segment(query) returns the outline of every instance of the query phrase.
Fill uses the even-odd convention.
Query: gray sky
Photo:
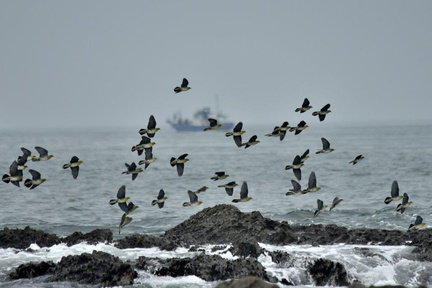
[[[214,107],[217,93],[221,109],[234,121],[275,125],[287,119],[292,125],[303,118],[312,119],[310,115],[299,115],[293,112],[307,96],[315,110],[330,102],[332,112],[324,122],[329,123],[432,123],[432,1],[200,1],[11,1],[2,0],[0,6],[0,128],[74,127],[93,126],[145,126],[149,115],[153,114],[160,125],[177,110],[185,116],[191,115],[197,109],[207,105]],[[183,77],[188,77],[192,90],[175,95],[173,88],[179,85]]]

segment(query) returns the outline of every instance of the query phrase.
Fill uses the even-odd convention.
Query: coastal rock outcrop
[[[61,239],[61,242],[63,242],[70,246],[86,241],[88,244],[107,243],[111,243],[113,239],[113,234],[111,230],[109,229],[96,229],[88,233],[83,234],[82,232],[75,232],[68,236]]]
[[[90,254],[88,253],[84,253],[80,255],[74,255],[63,257],[59,263],[56,266],[53,276],[47,279],[50,281],[71,281],[86,284],[98,284],[104,287],[109,286],[120,286],[133,284],[133,279],[137,277],[137,273],[130,264],[124,263],[117,257],[104,252],[94,251]]]
[[[0,248],[9,248],[24,249],[28,248],[31,244],[36,243],[40,247],[48,247],[61,243],[60,238],[54,234],[50,234],[42,231],[33,229],[27,226],[23,229],[10,229],[6,227],[2,230],[0,230]]]

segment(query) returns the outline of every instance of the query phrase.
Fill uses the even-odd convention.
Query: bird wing
[[[177,158],[180,159],[178,160],[184,159],[189,155],[187,154],[183,154]]]
[[[308,99],[306,98],[305,98],[302,105],[303,108],[308,107],[310,103]]]
[[[330,107],[331,105],[330,104],[326,104],[321,110],[322,111],[327,111]]]
[[[318,210],[321,210],[323,207],[323,201],[319,199],[317,201]]]
[[[41,147],[37,146],[35,148],[40,155],[40,157],[43,157],[48,155],[48,151],[45,149]]]
[[[148,125],[147,124],[147,129],[154,129],[156,126],[156,121],[153,115],[152,114],[149,118]]]
[[[234,141],[237,146],[240,147],[242,146],[242,136],[233,136]]]
[[[162,189],[161,188],[157,197],[158,200],[160,200],[164,198],[165,194],[164,190]]]
[[[128,204],[127,206],[126,202],[121,202],[123,203],[118,203],[118,205],[123,212],[128,213],[129,211]]]
[[[31,155],[31,151],[23,147],[21,147],[21,150],[25,156],[28,156],[26,158]]]
[[[409,199],[409,197],[407,193],[404,193],[403,196],[402,205],[406,205],[408,203]]]
[[[395,180],[394,180],[391,187],[391,197],[398,197],[399,195],[399,191],[398,182]]]
[[[217,120],[212,118],[209,118],[208,120],[211,128],[212,127],[213,127],[217,125]]]
[[[181,87],[187,87],[189,83],[187,79],[185,78],[184,77],[181,85]]]
[[[243,182],[242,187],[241,185],[240,198],[242,199],[248,197],[248,186],[246,182]]]
[[[298,127],[304,127],[306,124],[306,122],[302,120],[303,121],[299,122]]]
[[[315,172],[312,171],[310,174],[308,184],[308,188],[315,188],[316,186],[316,177]]]
[[[415,225],[414,223],[415,226],[420,225],[423,221],[422,217],[421,216],[417,216],[417,217],[415,221]]]
[[[176,165],[178,176],[182,176],[184,171],[184,163],[177,163]]]
[[[330,148],[330,144],[328,140],[323,137],[321,139],[323,147],[323,150],[326,150]]]
[[[73,156],[70,161],[70,163],[75,163],[79,161],[79,158],[77,156]]]
[[[296,178],[300,181],[301,179],[301,170],[299,169],[293,169],[293,172]]]
[[[292,191],[293,189],[293,192],[297,192],[301,191],[301,186],[297,181],[293,180],[291,180],[291,182],[293,187]]]
[[[125,198],[126,188],[126,186],[124,185],[120,187],[117,193],[117,199],[121,199]]]
[[[137,167],[135,163],[133,161],[128,167],[128,171],[135,171]]]
[[[18,164],[17,161],[13,161],[9,168],[10,176],[18,176],[19,172],[18,168]]]
[[[78,177],[79,171],[79,166],[75,166],[77,167],[71,167],[71,170],[73,178],[76,179]]]
[[[305,159],[309,153],[309,149],[307,149],[300,158],[303,159]]]
[[[242,122],[238,122],[235,127],[234,126],[233,132],[239,132],[243,129],[242,128],[243,123]]]
[[[41,175],[38,171],[31,169],[29,169],[30,174],[32,175],[32,179],[35,180],[41,179]]]
[[[151,142],[151,139],[150,138],[146,136],[142,136],[142,141],[141,139],[140,144],[147,144]]]
[[[145,160],[149,160],[153,158],[152,149],[152,147],[148,148],[146,148],[145,151]]]
[[[188,193],[190,199],[190,203],[193,203],[198,201],[198,196],[196,194],[189,190]]]

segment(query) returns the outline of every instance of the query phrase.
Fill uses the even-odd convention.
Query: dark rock
[[[236,279],[220,283],[215,287],[217,288],[278,288],[279,286],[275,284],[269,283],[259,278],[255,277],[247,277],[240,279]]]
[[[53,234],[49,234],[39,230],[34,230],[28,226],[23,229],[13,229],[5,228],[2,230],[0,230],[0,248],[10,248],[25,249],[34,243],[41,247],[49,247],[60,243],[61,242],[59,237]]]
[[[81,284],[97,284],[103,286],[110,286],[133,285],[133,279],[137,277],[137,274],[130,264],[123,263],[119,258],[104,252],[93,251],[92,254],[84,253],[80,255],[63,257],[59,263],[58,263],[53,276],[48,279],[48,281],[68,281],[77,282]]]
[[[69,246],[71,246],[85,241],[89,244],[94,244],[108,242],[106,243],[111,243],[113,239],[113,235],[111,230],[109,229],[96,229],[88,233],[84,234],[80,232],[75,232],[68,236],[62,239],[62,242],[64,242]]]
[[[286,278],[282,278],[281,282],[280,280],[281,284],[288,286],[294,286],[294,284],[293,283],[288,281]]]
[[[16,268],[15,272],[13,272],[9,275],[11,279],[32,278],[38,277],[47,274],[53,273],[55,269],[56,265],[51,261],[45,262],[44,260],[43,262],[37,263],[32,262],[20,265]]]
[[[290,256],[287,252],[281,251],[266,251],[266,255],[267,253],[271,258],[274,263],[282,265],[285,267],[290,267],[292,266],[291,261],[292,261]]]
[[[228,247],[224,245],[216,245],[218,246],[214,246],[211,250],[211,252],[215,252],[217,251],[224,250]]]
[[[245,258],[245,257],[249,257],[258,258],[261,253],[261,249],[262,250],[257,242],[253,243],[247,242],[241,242],[239,243],[233,243],[232,247],[228,250],[234,255],[232,256],[237,256]]]
[[[298,239],[292,234],[288,224],[271,220],[263,217],[260,212],[243,213],[236,207],[232,205],[225,205],[221,204],[213,207],[204,209],[170,230],[166,231],[163,237],[174,242],[181,246],[197,245],[209,243],[216,244],[225,244],[245,242],[263,242],[271,244],[280,244],[282,245],[292,243]]]
[[[136,235],[128,236],[122,239],[119,239],[115,245],[118,249],[135,248],[147,248],[158,247],[162,250],[170,251],[174,250],[178,247],[175,243],[164,238],[159,236],[149,235],[144,234],[142,235]]]
[[[164,259],[140,257],[136,266],[136,268],[145,270],[158,276],[166,276],[177,277],[190,275],[194,275],[206,281],[213,281],[244,277],[249,276],[255,276],[263,279],[268,280],[268,277],[263,266],[256,260],[251,258],[243,259],[238,259],[231,261],[223,258],[217,255],[210,255],[202,254],[191,258],[178,258]]]
[[[317,286],[345,286],[348,284],[347,277],[347,273],[343,265],[338,262],[334,262],[330,260],[320,258],[308,267],[309,272]]]

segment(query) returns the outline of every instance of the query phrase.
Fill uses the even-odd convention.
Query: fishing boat
[[[197,110],[194,114],[192,119],[187,118],[183,118],[180,112],[175,113],[172,118],[167,120],[167,123],[171,125],[175,130],[180,131],[202,131],[210,125],[208,119],[211,118],[217,119],[218,123],[223,124],[218,130],[226,131],[232,129],[234,125],[234,123],[227,120],[226,116],[220,112],[213,115],[209,107],[204,107],[204,108]]]

